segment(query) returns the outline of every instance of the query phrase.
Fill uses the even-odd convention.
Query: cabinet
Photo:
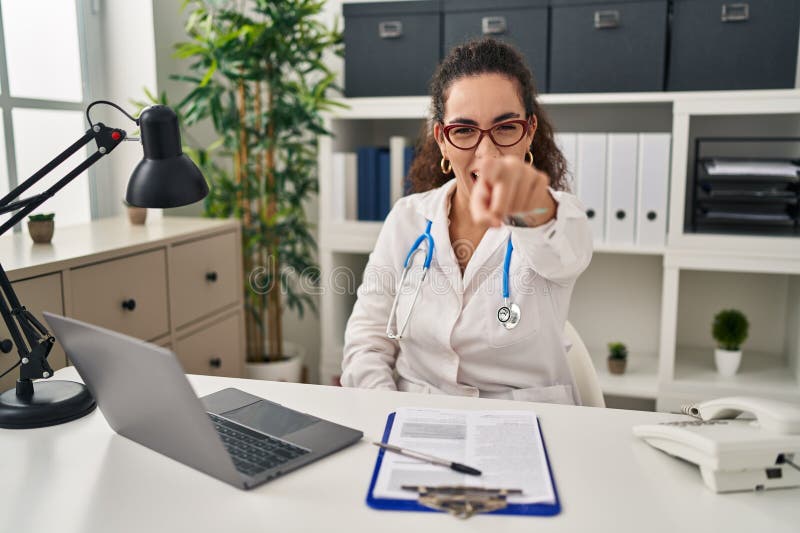
[[[726,395],[749,394],[800,402],[800,243],[794,238],[693,234],[684,226],[687,178],[692,170],[694,140],[699,136],[730,136],[745,131],[748,136],[800,136],[800,89],[783,90],[652,93],[540,94],[540,101],[558,131],[596,133],[647,133],[672,135],[672,151],[668,161],[669,197],[665,245],[650,245],[597,243],[592,263],[577,282],[568,316],[591,352],[605,395],[654,402],[659,410],[676,410],[682,403]],[[366,262],[382,224],[332,218],[331,207],[335,192],[327,180],[320,179],[320,261],[323,284],[321,295],[321,383],[332,384],[340,373],[344,330]],[[333,152],[352,152],[361,144],[385,144],[392,134],[415,138],[428,113],[428,97],[344,98],[348,108],[326,117],[326,125],[335,136],[319,138],[319,175],[323,177],[331,174]],[[743,366],[733,379],[717,376],[713,364],[714,342],[709,334],[714,313],[726,307],[739,307],[751,318],[751,338],[744,346]],[[622,340],[629,348],[628,371],[619,377],[606,371],[606,343]]]
[[[34,245],[27,235],[7,235],[0,239],[0,257],[22,303],[44,323],[41,312],[47,310],[82,320],[175,350],[185,372],[237,377],[242,375],[245,353],[240,229],[236,221],[178,217],[149,221],[145,226],[132,226],[123,218],[100,219],[86,224],[57,229],[51,245]],[[55,369],[65,366],[68,359],[57,341],[50,355],[50,364]],[[10,354],[0,354],[0,372],[19,360],[15,348]],[[2,391],[13,387],[18,373],[14,370],[0,381]],[[0,339],[9,338],[3,323],[0,327]]]

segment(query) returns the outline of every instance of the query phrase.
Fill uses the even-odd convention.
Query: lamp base
[[[96,403],[85,385],[76,382],[75,381],[40,381],[33,383],[34,391],[33,395],[27,399],[22,399],[16,395],[16,388],[6,391],[0,395],[0,428],[13,429],[25,429],[52,426],[78,419],[88,414],[96,408]]]

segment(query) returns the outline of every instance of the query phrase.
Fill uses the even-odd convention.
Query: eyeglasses
[[[520,142],[528,132],[531,126],[529,121],[521,119],[500,122],[488,129],[481,129],[474,125],[464,124],[451,124],[444,127],[443,132],[446,139],[455,147],[462,150],[469,150],[478,146],[484,135],[488,135],[494,144],[499,147],[510,147]]]

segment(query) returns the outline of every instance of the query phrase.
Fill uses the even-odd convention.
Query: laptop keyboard
[[[281,440],[259,433],[211,413],[208,413],[227,450],[231,456],[238,471],[247,475],[252,476],[290,461],[308,453],[309,451]]]

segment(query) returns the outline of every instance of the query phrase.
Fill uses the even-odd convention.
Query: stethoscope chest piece
[[[512,303],[509,305],[504,305],[498,310],[497,317],[500,323],[508,330],[514,329],[518,324],[520,320],[520,308],[516,303]]]

